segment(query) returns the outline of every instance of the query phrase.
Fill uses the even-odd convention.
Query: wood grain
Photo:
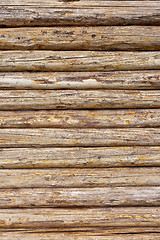
[[[30,111],[0,111],[0,127],[3,128],[63,128],[119,128],[153,127],[160,127],[160,109],[130,109],[124,110],[120,109],[116,110],[57,110]]]
[[[78,90],[29,90],[31,91],[25,90],[0,90],[0,110],[29,110],[52,109],[103,109],[126,108],[160,108],[160,91],[158,90],[155,91],[151,90],[146,91],[140,90]]]
[[[20,228],[14,229],[10,228],[4,229],[6,228],[1,229],[0,234],[3,233],[11,233],[15,234],[14,233],[20,234],[21,233],[25,234],[22,236],[29,236],[26,234],[33,234],[37,233],[42,234],[48,234],[56,233],[60,234],[61,233],[70,233],[76,236],[75,234],[78,234],[83,233],[85,237],[85,234],[90,234],[90,236],[97,234],[95,235],[98,236],[112,236],[116,237],[117,236],[121,236],[122,233],[124,237],[131,234],[133,236],[138,233],[138,234],[142,234],[140,236],[146,235],[150,236],[152,233],[156,235],[157,234],[159,234],[160,227],[150,227],[152,226],[144,227],[129,227],[123,226],[125,227],[117,226],[112,227],[72,227],[68,228],[64,227],[60,228],[36,228],[38,229],[30,228]]]
[[[64,188],[60,189],[48,188],[40,188],[8,189],[0,190],[0,208],[19,208],[52,207],[95,207],[118,206],[160,206],[160,187],[114,187],[112,188],[69,188],[71,189]]]
[[[0,147],[18,147],[16,148],[23,147],[57,147],[79,147],[83,146],[88,147],[126,146],[156,146],[160,145],[160,128],[141,128],[123,129],[125,128],[95,129],[90,128],[88,129],[54,129],[50,128],[28,129],[21,129],[12,128],[8,129],[0,129]]]
[[[17,28],[16,30],[13,28],[0,29],[0,50],[25,50],[61,50],[124,50],[128,51],[130,50],[134,51],[139,50],[160,50],[160,27],[156,26],[131,26],[127,27],[117,26],[102,27],[57,27],[47,28],[43,27],[39,28]]]
[[[117,89],[160,89],[160,70],[152,70],[144,71],[127,71],[105,72],[43,72],[39,73],[35,72],[0,72],[0,89],[68,89]]]
[[[154,147],[131,146],[129,147],[101,147],[79,148],[75,147],[71,148],[12,148],[6,148],[0,149],[0,168],[14,168],[12,169],[21,168],[72,168],[91,168],[114,167],[122,167],[151,166],[156,166],[160,167],[160,146]]]
[[[79,232],[67,233],[69,232],[63,233],[47,233],[49,232],[41,233],[37,233],[36,230],[32,233],[28,232],[17,231],[11,232],[0,232],[0,237],[4,240],[11,240],[9,239],[16,240],[33,240],[37,239],[42,240],[65,240],[63,239],[70,240],[86,240],[86,238],[89,240],[135,240],[139,239],[144,240],[149,240],[147,239],[154,240],[159,240],[160,236],[160,234],[159,233],[139,234],[116,234],[114,235],[102,234],[98,232],[93,232],[95,233],[89,232]]]
[[[16,0],[10,1],[1,0],[0,23],[0,27],[36,26],[43,26],[66,25],[92,25],[90,26],[99,25],[160,25],[160,21],[159,10],[160,6],[158,1],[91,1],[50,1],[43,0],[35,1],[26,0],[22,1]]]
[[[104,71],[127,70],[160,70],[160,51],[130,52],[125,51],[119,52],[112,52],[94,51],[52,51],[46,50],[40,51],[36,50],[28,51],[29,50],[23,51],[0,51],[0,71],[62,71]]]
[[[160,221],[159,217],[160,213],[160,209],[155,207],[142,207],[144,208],[136,207],[125,208],[120,208],[75,208],[67,209],[59,208],[25,209],[0,209],[0,228],[14,228],[12,229],[21,228],[45,228],[78,227],[112,227],[116,226],[135,227],[139,227],[143,226],[148,227],[160,227]]]
[[[0,170],[0,189],[18,188],[49,188],[47,187],[56,188],[82,188],[105,187],[142,186],[160,186],[160,168],[143,167],[141,168],[123,168],[89,169],[74,169],[76,168],[68,169],[22,169],[8,170],[6,169]]]
[[[68,7],[75,8],[73,7],[82,8],[80,7],[85,6],[102,7],[112,7],[110,6],[119,7],[124,7],[128,6],[135,7],[133,6],[140,7],[144,7],[159,6],[158,1],[159,3],[159,0],[155,0],[143,1],[144,0],[138,1],[134,1],[136,0],[130,1],[121,1],[117,0],[113,1],[105,0],[98,0],[100,1],[94,0],[90,0],[72,1],[74,0],[69,1],[61,0],[63,1],[55,0],[54,1],[48,0],[8,0],[7,3],[6,2],[6,0],[1,0],[0,5],[0,6],[4,6],[6,4],[6,6],[14,6],[12,5],[19,6],[24,6],[22,5],[31,6],[41,7],[41,5],[48,7],[56,6],[60,7],[65,6],[63,7]]]

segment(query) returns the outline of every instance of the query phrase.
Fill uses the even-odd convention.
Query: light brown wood
[[[117,26],[102,27],[63,27],[41,28],[17,28],[16,30],[13,28],[0,29],[0,50],[27,50],[31,49],[32,50],[72,50],[124,50],[128,51],[130,50],[134,51],[139,50],[160,50],[160,27],[156,26],[131,26],[127,27]]]
[[[19,169],[9,170],[5,169],[0,171],[0,189],[15,188],[46,188],[50,187],[61,188],[88,188],[99,187],[136,186],[160,186],[160,168],[149,168],[151,167],[145,168],[123,168],[89,169],[78,169],[74,168],[70,169],[24,169]]]
[[[62,71],[104,71],[127,70],[160,70],[160,51],[132,52],[121,52],[85,51],[49,51],[45,50],[41,51],[36,50],[28,51],[20,51],[0,51],[0,71]]]
[[[38,229],[30,228],[20,228],[14,229],[10,228],[4,229],[6,228],[1,229],[0,234],[3,233],[14,233],[14,232],[19,234],[20,232],[24,234],[24,237],[26,233],[32,234],[37,233],[41,234],[50,233],[73,233],[73,235],[77,233],[78,234],[83,233],[85,237],[85,234],[90,234],[91,237],[93,233],[93,237],[96,233],[96,236],[120,236],[118,235],[123,234],[123,236],[127,236],[127,234],[132,234],[133,237],[136,233],[143,235],[141,234],[147,234],[145,235],[152,233],[156,235],[157,234],[159,234],[160,227],[150,227],[152,226],[144,227],[125,227],[127,226],[121,227],[117,227],[113,226],[115,227],[77,227],[63,228],[65,227],[59,228],[36,228]]]
[[[150,70],[148,71],[126,71],[104,72],[43,72],[39,73],[31,72],[0,72],[0,89],[68,89],[117,89],[160,89],[160,70]]]
[[[55,110],[31,111],[0,111],[0,127],[3,128],[49,128],[47,127],[56,128],[109,128],[115,128],[119,127],[123,128],[148,127],[160,127],[160,109],[129,109],[125,110],[117,109],[115,110],[70,110]]]
[[[79,227],[112,227],[116,226],[131,227],[139,227],[143,226],[148,227],[160,227],[160,221],[159,217],[160,213],[160,209],[156,207],[142,207],[144,208],[136,207],[129,208],[73,208],[69,209],[57,208],[19,209],[0,209],[0,228],[44,228]]]
[[[57,129],[48,128],[30,129],[18,129],[13,128],[9,129],[0,129],[0,147],[61,147],[65,147],[69,146],[78,147],[82,146],[87,147],[124,146],[156,146],[160,145],[160,128],[135,128],[129,129],[119,128],[111,129],[113,128],[107,129],[94,129],[90,128],[88,129]]]
[[[121,234],[110,235],[106,234],[102,234],[98,232],[93,233],[91,232],[78,232],[68,233],[70,232],[62,233],[51,233],[47,232],[43,233],[37,233],[36,230],[32,233],[19,231],[7,232],[0,232],[0,235],[1,239],[6,240],[11,240],[9,239],[16,240],[36,240],[34,239],[43,240],[65,240],[63,239],[70,240],[116,240],[138,240],[136,239],[146,240],[150,239],[151,240],[159,240],[160,236],[160,234],[159,233],[139,234],[125,234],[119,235]]]
[[[66,25],[132,25],[160,25],[159,8],[159,1],[65,1],[50,1],[43,0],[35,1],[22,1],[17,0],[11,1],[1,0],[0,23],[1,27],[11,26],[9,27],[26,26],[43,26]]]
[[[141,166],[160,166],[160,147],[141,147],[132,146],[130,147],[101,147],[79,148],[75,147],[69,148],[4,148],[0,150],[0,168],[48,168],[68,168],[72,167],[77,168],[91,168],[114,167],[124,167],[128,166],[132,167]]]
[[[52,109],[103,109],[126,108],[160,108],[160,91],[158,90],[155,91],[151,90],[146,91],[140,90],[93,90],[39,90],[7,90],[0,90],[0,110],[29,110]]]
[[[160,206],[160,187],[114,187],[112,188],[65,188],[59,189],[55,188],[36,188],[32,189],[28,188],[23,189],[8,189],[0,190],[0,208],[19,208],[50,207],[95,207],[118,206]]]
[[[105,0],[98,0],[100,1],[94,0],[80,0],[82,1],[74,0],[61,0],[63,1],[55,0],[54,1],[48,0],[8,0],[6,4],[6,0],[1,0],[0,5],[1,6],[5,6],[3,5],[10,6],[24,6],[22,5],[31,6],[41,7],[41,5],[47,7],[56,7],[54,6],[69,8],[69,7],[74,8],[81,8],[82,6],[89,7],[89,6],[96,7],[112,7],[110,6],[119,7],[125,7],[129,6],[134,7],[134,6],[139,7],[144,7],[159,6],[158,0],[138,1],[132,0],[134,1],[125,1],[127,0],[121,1],[117,0],[113,1]]]

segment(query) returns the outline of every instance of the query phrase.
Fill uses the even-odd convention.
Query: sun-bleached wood
[[[130,147],[95,147],[85,148],[81,147],[79,148],[75,147],[71,148],[4,148],[0,150],[0,168],[35,168],[68,168],[72,167],[77,168],[91,168],[114,167],[124,167],[128,166],[132,167],[141,166],[160,166],[160,147],[158,146],[152,147],[132,146]]]
[[[127,227],[160,227],[160,219],[159,217],[160,213],[160,209],[156,207],[134,207],[126,208],[122,207],[120,208],[73,208],[69,209],[57,208],[20,209],[0,209],[0,228],[14,228],[12,229],[21,228],[45,228],[78,227],[112,227],[116,226]]]
[[[0,127],[3,128],[46,128],[50,127],[61,128],[114,128],[120,127],[122,128],[149,127],[160,127],[160,109],[130,109],[124,110],[120,109],[116,110],[55,110],[31,111],[0,111]]]
[[[90,26],[99,25],[160,25],[159,8],[159,1],[65,1],[50,1],[42,0],[36,1],[18,0],[10,1],[2,0],[0,4],[1,5],[0,18],[0,26],[3,27],[10,26],[8,27],[27,26],[38,26],[71,25],[92,25]]]
[[[39,73],[35,72],[0,72],[0,89],[117,89],[160,89],[160,70],[148,70],[150,71],[144,70],[146,71],[127,71],[105,72],[43,72]]]
[[[153,168],[149,167],[145,168],[133,168],[120,168],[88,169],[78,169],[74,168],[58,169],[14,169],[6,169],[0,170],[0,189],[15,188],[46,188],[50,187],[61,188],[88,188],[99,187],[136,186],[160,186],[160,168]]]
[[[60,233],[50,232],[46,231],[45,233],[40,233],[35,230],[32,232],[17,231],[7,232],[0,232],[0,235],[1,239],[6,240],[11,240],[9,239],[16,240],[36,240],[34,239],[43,240],[65,240],[63,239],[70,240],[87,240],[85,239],[92,240],[138,240],[136,239],[146,240],[150,239],[151,240],[158,240],[160,239],[160,235],[159,233],[137,234],[116,234],[110,235],[106,233],[96,232],[70,232],[66,232]],[[137,231],[138,233],[138,228]]]
[[[0,50],[7,50],[41,50],[39,49],[46,50],[124,50],[128,51],[130,50],[134,51],[139,50],[160,50],[160,27],[156,26],[130,26],[125,27],[117,26],[102,27],[68,27],[36,28],[17,28],[16,30],[13,28],[0,29]]]
[[[127,51],[110,52],[100,51],[49,51],[45,50],[41,51],[36,50],[28,51],[29,50],[23,51],[0,51],[0,71],[55,71],[104,71],[127,70],[160,70],[160,52],[158,51],[127,52]]]
[[[126,108],[160,108],[160,91],[158,90],[155,91],[151,90],[146,91],[144,90],[82,90],[29,90],[31,91],[25,90],[0,90],[0,110],[29,110],[52,109],[103,109]]]
[[[47,128],[31,129],[25,128],[27,129],[21,129],[12,128],[8,129],[0,129],[0,147],[45,147],[73,147],[82,147],[80,146],[89,147],[126,146],[156,146],[160,145],[160,128],[127,128],[91,129],[93,128],[86,129],[82,128],[74,129],[59,129]]]
[[[159,6],[158,1],[160,0],[154,0],[142,1],[144,0],[138,1],[122,1],[118,2],[119,0],[112,1],[106,0],[98,0],[100,1],[94,0],[80,0],[82,1],[74,0],[53,0],[55,1],[47,0],[8,0],[7,3],[6,2],[6,0],[1,0],[0,5],[0,6],[4,6],[6,4],[6,6],[24,6],[22,5],[31,6],[41,7],[41,5],[45,6],[46,7],[55,7],[56,5],[59,7],[65,7],[69,8],[69,7],[73,8],[75,7],[79,8],[83,6],[87,6],[87,7],[91,6],[96,7],[112,7],[110,6],[119,7],[124,7],[128,6],[135,7],[133,6],[140,7],[144,7]],[[145,6],[144,4],[145,2]]]
[[[160,206],[160,187],[114,187],[112,188],[63,188],[59,189],[55,188],[35,188],[5,189],[0,189],[0,208],[19,208],[52,207],[95,207],[118,206]]]

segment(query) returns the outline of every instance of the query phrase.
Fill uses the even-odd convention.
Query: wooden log
[[[1,0],[0,23],[0,27],[36,26],[43,26],[66,25],[92,25],[90,26],[99,25],[160,25],[159,8],[159,1],[92,1],[70,1],[66,0],[62,1],[50,1],[42,0],[36,1],[24,0],[18,1],[20,0],[9,1]]]
[[[72,208],[71,209],[55,208],[21,209],[0,209],[0,228],[14,228],[12,229],[21,228],[43,228],[80,227],[112,227],[116,226],[131,227],[160,227],[160,219],[159,217],[160,213],[160,209],[156,207],[135,207],[125,208]]]
[[[160,127],[160,109],[133,109],[121,110],[123,109],[117,110],[80,110],[74,111],[76,110],[55,110],[31,111],[0,111],[0,127],[3,128],[49,128],[94,128],[119,128],[153,127]]]
[[[62,71],[106,71],[129,70],[160,70],[160,52],[149,51],[141,52],[119,52],[89,51],[49,51],[45,50],[41,51],[35,50],[30,51],[26,50],[27,51],[0,51],[0,71]]]
[[[149,236],[151,235],[148,235],[152,233],[156,235],[157,234],[159,234],[160,227],[149,227],[151,226],[145,227],[127,227],[123,226],[125,227],[77,227],[63,228],[35,228],[37,229],[31,228],[18,228],[14,229],[6,228],[1,229],[0,234],[5,233],[17,233],[19,234],[20,232],[23,233],[23,236],[30,234],[30,235],[35,233],[44,234],[48,234],[48,236],[52,233],[73,233],[73,235],[77,233],[77,234],[81,233],[86,234],[90,234],[91,237],[93,233],[93,237],[96,233],[96,236],[114,236],[114,237],[123,235],[124,236],[131,234],[134,236],[136,234],[141,234],[140,237],[143,234]]]
[[[46,188],[50,187],[61,188],[83,188],[104,187],[141,186],[160,186],[160,169],[155,167],[153,168],[147,168],[123,168],[89,169],[78,169],[74,168],[70,169],[24,169],[7,170],[7,169],[0,170],[0,189],[19,188]]]
[[[140,90],[78,90],[29,90],[0,90],[0,110],[29,110],[52,109],[98,109],[131,108],[160,108],[160,90],[155,91],[151,90],[146,91]]]
[[[112,7],[110,6],[119,7],[125,7],[129,6],[134,7],[134,6],[139,7],[146,7],[157,6],[159,1],[160,0],[149,0],[147,1],[143,0],[139,1],[135,0],[131,1],[126,1],[126,0],[118,2],[119,0],[112,1],[108,0],[98,0],[100,1],[94,0],[86,0],[76,1],[70,0],[72,1],[62,0],[63,1],[53,0],[55,1],[47,0],[8,0],[7,3],[6,2],[6,0],[1,0],[0,5],[1,6],[5,5],[6,4],[6,6],[14,6],[12,5],[19,6],[24,6],[22,5],[30,6],[42,7],[40,6],[42,5],[46,7],[53,7],[57,6],[60,7],[64,6],[64,8],[69,7],[73,8],[76,7],[76,8],[81,6],[90,7],[88,6],[97,7]],[[145,2],[145,6],[144,4]]]
[[[148,71],[127,71],[105,72],[43,72],[39,73],[31,72],[0,72],[0,89],[117,89],[160,89],[160,70],[150,70]]]
[[[115,147],[101,148],[97,147],[85,148],[76,148],[78,147],[70,148],[6,148],[0,149],[0,168],[14,168],[12,169],[21,168],[71,168],[69,167],[78,168],[91,168],[114,167],[121,167],[152,166],[160,166],[160,147],[142,147],[133,146],[129,147]]]
[[[160,50],[160,27],[156,26],[132,26],[126,27],[116,26],[102,27],[68,27],[36,28],[17,28],[16,30],[13,28],[0,29],[0,50],[41,50],[104,50],[130,50],[134,51],[139,50]]]
[[[76,129],[54,129],[50,128],[28,129],[18,129],[12,128],[10,129],[0,129],[0,147],[10,147],[8,148],[15,147],[19,148],[22,147],[68,147],[96,147],[119,146],[156,146],[160,145],[160,128],[138,128],[126,129],[122,128],[106,129],[80,129],[82,128]]]
[[[19,208],[52,207],[97,207],[120,206],[160,206],[160,187],[141,187],[130,187],[96,188],[64,188],[56,189],[50,188],[35,188],[5,189],[0,189],[0,208]]]
[[[70,240],[87,240],[85,239],[92,240],[138,240],[136,239],[146,240],[150,239],[151,240],[158,240],[160,239],[160,235],[159,233],[139,234],[123,234],[107,235],[109,234],[102,235],[101,233],[97,232],[91,233],[93,232],[78,232],[68,233],[70,232],[62,233],[51,233],[47,232],[43,233],[37,233],[36,229],[33,233],[27,232],[18,231],[8,232],[0,232],[0,235],[1,239],[6,240],[11,240],[9,239],[16,240],[33,240],[37,239],[42,240],[65,240],[63,239]]]

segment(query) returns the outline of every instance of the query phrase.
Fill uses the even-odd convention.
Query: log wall
[[[0,5],[0,181],[0,240],[63,240],[156,240],[160,239],[160,102],[160,1],[152,1],[63,0],[1,0]]]

